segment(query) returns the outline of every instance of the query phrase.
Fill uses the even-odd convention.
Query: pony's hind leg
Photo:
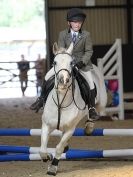
[[[47,146],[50,134],[52,131],[49,126],[48,126],[44,123],[42,124],[41,139],[41,144],[40,151],[39,152],[41,157],[44,162],[49,161],[47,160],[52,160],[52,155],[51,154],[47,152]]]
[[[57,174],[58,164],[62,154],[63,153],[65,148],[68,144],[68,141],[71,137],[75,129],[75,128],[71,129],[70,129],[64,133],[59,143],[56,147],[55,156],[51,164],[48,168],[47,174],[52,175],[56,176],[55,175]]]

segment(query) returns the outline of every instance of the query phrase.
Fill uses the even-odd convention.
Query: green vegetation
[[[42,23],[44,16],[44,0],[0,0],[0,27],[27,27],[32,25],[34,27],[38,25],[41,20]]]

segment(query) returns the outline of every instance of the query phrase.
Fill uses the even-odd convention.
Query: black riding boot
[[[96,93],[95,89],[91,89],[93,90],[89,90],[91,91],[90,96],[90,104],[89,105],[91,106],[88,106],[89,112],[89,116],[90,120],[94,121],[99,119],[100,117],[97,112],[95,108],[95,99]]]
[[[37,110],[35,112],[37,113],[40,109],[41,108],[45,105],[49,92],[51,91],[54,86],[54,76],[51,77],[51,78],[46,81],[47,80],[44,80],[42,86],[40,98],[39,96],[37,99],[30,107],[31,110]]]
[[[44,79],[41,90],[41,94],[37,99],[30,107],[31,110],[37,110],[35,112],[37,113],[42,106],[43,108],[43,104],[45,104],[44,101],[45,89],[46,85],[45,87],[46,83],[46,82]]]

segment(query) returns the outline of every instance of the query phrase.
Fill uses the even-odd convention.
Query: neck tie
[[[76,33],[73,33],[72,40],[74,44],[76,41]]]

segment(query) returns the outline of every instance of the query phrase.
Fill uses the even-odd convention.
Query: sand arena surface
[[[61,177],[101,177],[99,176],[106,177],[133,177],[133,160],[122,160],[112,158],[114,159],[96,159],[98,160],[93,159],[76,161],[60,161],[59,166],[57,177]],[[42,112],[41,111],[37,114],[29,109],[30,104],[36,99],[34,98],[29,98],[23,97],[25,98],[13,99],[0,99],[0,128],[41,128],[41,116]],[[110,136],[106,137],[72,137],[70,141],[70,148],[89,149],[112,149],[129,148],[133,148],[133,137],[121,137],[123,136],[115,137]],[[4,162],[0,163],[0,177],[44,177],[49,175],[46,175],[47,169],[47,165],[51,162],[45,163],[41,161],[36,161],[24,162],[18,161],[20,162]],[[40,137],[0,137],[0,144],[17,145],[36,146],[40,146]],[[97,121],[95,127],[102,128],[133,128],[133,119],[122,121]],[[55,147],[59,140],[58,137],[50,137],[49,147]],[[83,127],[85,120],[81,120],[78,127]]]

